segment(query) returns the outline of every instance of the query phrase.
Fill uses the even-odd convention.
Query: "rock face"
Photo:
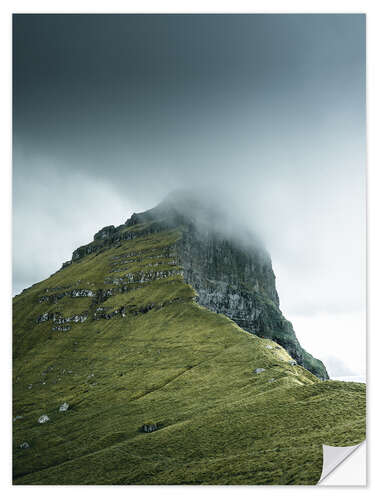
[[[327,379],[328,375],[323,364],[312,357],[302,349],[295,335],[292,324],[284,318],[279,308],[279,300],[275,285],[275,276],[272,269],[271,259],[266,252],[256,247],[250,247],[246,250],[216,234],[203,234],[191,227],[190,231],[185,231],[179,243],[178,248],[186,282],[192,285],[199,295],[198,303],[218,313],[224,314],[238,324],[242,328],[261,337],[272,339],[286,349],[296,362],[309,370],[322,379]]]
[[[179,231],[180,237],[171,247],[171,252],[175,257],[180,270],[169,272],[175,275],[182,275],[185,282],[192,286],[198,294],[197,300],[199,304],[215,312],[226,315],[246,331],[274,341],[286,349],[296,363],[304,367],[323,380],[328,379],[328,374],[322,362],[314,358],[302,348],[297,339],[291,323],[285,319],[279,307],[279,301],[271,259],[261,242],[256,237],[234,221],[208,204],[189,194],[172,195],[156,207],[143,213],[133,214],[124,224],[117,227],[107,226],[95,234],[93,242],[73,251],[72,262],[92,253],[99,253],[121,241],[173,229]],[[141,283],[170,276],[165,273],[158,276],[158,271],[150,271],[147,275],[137,276],[110,277],[111,284],[134,283]],[[78,320],[74,318],[58,318],[58,323]],[[45,321],[51,318],[44,314],[38,321]],[[85,321],[86,317],[81,316],[78,321]]]
[[[242,328],[261,337],[272,339],[287,350],[296,362],[324,380],[330,378],[322,362],[314,358],[301,347],[290,322],[285,319],[279,308],[279,299],[275,284],[275,277],[270,256],[260,242],[250,233],[230,221],[222,220],[223,214],[218,214],[210,207],[200,203],[195,199],[172,197],[153,209],[140,214],[135,214],[127,221],[126,225],[140,224],[152,221],[158,222],[162,227],[180,227],[181,237],[175,246],[178,260],[183,269],[184,280],[196,290],[199,304],[211,310],[225,315],[234,321]],[[231,226],[231,232],[221,228]]]

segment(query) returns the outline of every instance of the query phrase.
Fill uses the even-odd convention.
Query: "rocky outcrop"
[[[125,308],[124,306],[107,313],[107,309],[104,307],[99,307],[95,310],[94,317],[95,320],[106,319],[108,320],[113,318],[114,317],[120,315],[123,319],[126,315]]]
[[[127,223],[114,228],[114,226],[109,226],[102,229],[94,235],[94,240],[92,243],[80,247],[73,252],[71,261],[65,262],[65,266],[72,262],[75,262],[88,255],[104,251],[111,246],[118,244],[123,241],[130,240],[151,234],[156,233],[165,228],[164,224],[159,224],[159,222],[150,223],[144,228],[139,228],[133,231],[129,230],[129,220]]]
[[[111,225],[101,229],[101,230],[94,235],[94,240],[106,240],[108,239],[112,236],[115,231],[115,226]]]
[[[181,270],[168,270],[166,271],[143,272],[132,274],[134,273],[128,273],[124,275],[124,278],[127,283],[144,283],[148,282],[162,279],[183,274]]]
[[[73,289],[73,290],[61,292],[57,294],[45,295],[39,297],[39,303],[57,303],[61,299],[68,296],[72,298],[87,297],[95,297],[95,292],[89,289]]]
[[[143,424],[141,428],[141,431],[147,433],[153,432],[159,429],[159,425],[155,423],[145,423],[147,424]]]
[[[69,317],[64,317],[58,312],[51,312],[53,313],[46,312],[39,316],[35,322],[40,323],[51,320],[54,323],[60,325],[66,323],[81,323],[87,320],[88,316],[86,312],[79,314],[75,314]]]

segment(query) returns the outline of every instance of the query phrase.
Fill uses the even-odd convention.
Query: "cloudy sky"
[[[184,187],[195,189],[203,187],[216,195],[227,212],[260,234],[272,257],[283,312],[293,323],[302,346],[326,362],[331,375],[341,376],[365,373],[365,21],[364,15],[14,15],[13,86],[13,262],[14,294],[53,273],[76,247],[91,240],[93,233],[106,224],[120,224],[133,212],[151,208],[173,189]]]

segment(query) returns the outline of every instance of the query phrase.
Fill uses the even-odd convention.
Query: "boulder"
[[[69,404],[65,402],[60,406],[59,410],[60,412],[64,412],[68,410],[69,406]]]
[[[257,374],[264,372],[266,370],[263,368],[257,368],[253,371]]]
[[[22,449],[26,449],[30,447],[30,446],[28,442],[24,442],[20,444],[20,448]]]
[[[50,420],[48,416],[46,415],[41,415],[38,419],[38,423],[42,424],[48,422]]]

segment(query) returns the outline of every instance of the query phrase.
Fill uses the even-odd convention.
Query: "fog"
[[[152,208],[174,189],[187,189],[213,197],[235,226],[240,223],[260,236],[272,257],[282,312],[293,323],[300,343],[315,356],[324,358],[331,376],[365,373],[365,19],[363,15],[77,16],[15,15],[14,20],[13,268],[14,294],[56,271],[77,246],[90,242],[94,233],[105,224],[120,224],[133,213]]]

